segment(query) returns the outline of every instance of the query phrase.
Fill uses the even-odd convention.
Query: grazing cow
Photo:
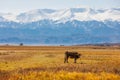
[[[79,57],[80,59],[81,54],[80,54],[77,52],[70,52],[66,51],[65,54],[64,63],[68,63],[68,58],[71,57],[69,58],[74,58],[74,63],[76,63],[76,61]]]

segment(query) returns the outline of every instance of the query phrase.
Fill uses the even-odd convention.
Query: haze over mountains
[[[31,44],[29,43],[38,44],[36,43],[43,44],[85,44],[92,43],[90,44],[97,43],[119,43],[120,41],[120,8],[104,9],[99,9],[97,10],[89,8],[82,8],[78,7],[76,8],[71,8],[58,10],[48,9],[39,9],[26,12],[18,14],[19,15],[14,15],[10,13],[0,13],[0,43],[19,43],[21,42]]]

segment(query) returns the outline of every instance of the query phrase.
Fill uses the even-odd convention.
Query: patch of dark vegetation
[[[10,73],[11,72],[5,71],[0,70],[0,80],[8,80],[9,79],[11,75]]]
[[[74,45],[75,46],[95,46],[106,47],[115,46],[120,47],[120,43],[97,43],[95,44],[86,44]]]
[[[0,55],[9,55],[9,53],[7,52],[0,52]]]
[[[36,67],[34,68],[28,68],[24,69],[20,68],[20,69],[16,71],[19,73],[23,73],[21,74],[26,73],[27,73],[31,71],[37,71],[35,72],[46,71],[48,69],[44,67]]]
[[[44,56],[47,57],[52,58],[56,56],[52,54],[49,54]]]
[[[94,47],[91,49],[106,49],[108,48],[102,47]]]
[[[0,52],[0,55],[9,55],[11,53],[16,53],[13,51],[6,51],[4,52]]]

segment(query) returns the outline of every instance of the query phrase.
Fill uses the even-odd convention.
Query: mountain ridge
[[[120,21],[120,8],[103,9],[97,9],[97,10],[90,8],[84,8],[79,7],[75,8],[69,8],[57,10],[51,9],[38,9],[29,11],[22,13],[17,14],[19,15],[14,15],[10,13],[1,13],[0,16],[9,21],[17,22],[21,22],[25,23],[38,21],[47,19],[48,20],[63,22],[63,23],[69,21],[75,20],[82,21],[87,21],[92,20],[103,21],[107,20]]]
[[[0,43],[25,43],[32,44],[30,43],[41,44],[72,44],[70,45],[77,44],[87,44],[106,43],[120,43],[120,20],[119,22],[120,16],[120,9],[118,8],[111,9],[109,10],[105,9],[95,10],[88,8],[72,8],[68,9],[58,10],[41,9],[29,11],[26,13],[21,13],[20,15],[6,14],[0,14]],[[93,19],[97,17],[95,16],[96,14],[98,19],[99,20]],[[20,20],[13,20],[17,17]],[[5,19],[8,17],[10,19]],[[102,18],[105,18],[105,20],[103,19],[102,21]],[[21,17],[22,15],[22,19]]]

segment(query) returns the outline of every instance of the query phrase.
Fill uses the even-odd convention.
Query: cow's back
[[[65,54],[66,55],[71,57],[69,58],[74,58],[77,54],[78,56],[78,52],[70,52],[66,51]]]

